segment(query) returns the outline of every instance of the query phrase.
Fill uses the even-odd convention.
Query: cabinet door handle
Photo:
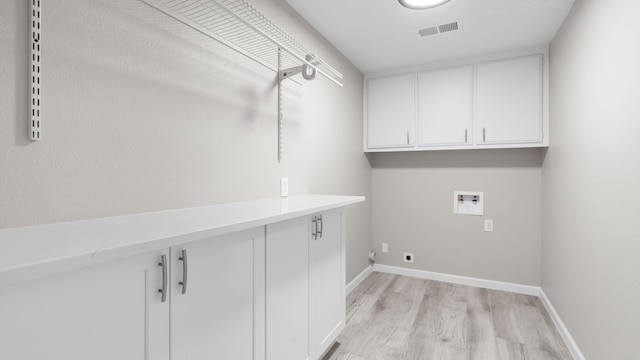
[[[318,220],[318,222],[320,226],[319,230],[317,231],[320,238],[322,238],[323,230],[323,222],[322,215],[319,215]]]
[[[407,141],[407,145],[409,145],[410,144],[409,139],[410,141],[409,136],[410,138],[409,131],[407,131],[407,139],[406,137]]]
[[[483,138],[483,142],[486,142],[486,128],[483,128],[482,132]]]
[[[312,231],[312,236],[314,240],[317,240],[318,236],[318,229],[317,218],[318,217],[314,216],[313,217],[312,224],[313,222]]]
[[[158,290],[161,294],[161,302],[166,302],[167,292],[167,266],[166,255],[162,255],[161,257],[161,261],[158,265],[162,267],[162,288]]]
[[[179,258],[182,262],[183,274],[183,278],[181,282],[178,283],[182,286],[182,294],[186,294],[187,288],[188,270],[187,255],[187,251],[183,249],[181,252],[181,256]]]
[[[465,143],[469,142],[468,141],[468,129],[465,129]]]

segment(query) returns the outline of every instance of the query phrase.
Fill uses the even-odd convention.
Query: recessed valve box
[[[483,192],[461,191],[454,191],[454,214],[479,215],[483,215]]]

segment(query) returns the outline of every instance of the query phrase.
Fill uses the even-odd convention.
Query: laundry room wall
[[[536,286],[540,285],[541,207],[541,167],[544,153],[542,149],[520,149],[433,151],[398,153],[376,153],[373,157],[373,246],[379,254],[377,263],[439,273]],[[482,216],[453,214],[454,191],[483,191],[484,212]],[[484,219],[494,220],[494,232],[484,232]],[[414,263],[407,263],[402,259],[405,252],[414,253]],[[381,243],[388,243],[389,253],[381,253]]]
[[[640,359],[640,345],[635,334],[640,333],[640,243],[638,239],[638,220],[640,216],[640,204],[635,197],[640,179],[640,69],[640,48],[636,45],[640,27],[636,18],[640,10],[640,1],[603,1],[578,0],[550,47],[551,95],[551,128],[553,140],[544,161],[542,182],[543,196],[542,288],[585,357],[589,359]]]
[[[83,1],[59,0],[42,2],[42,140],[33,142],[27,138],[29,114],[29,1],[0,1],[0,176],[0,228],[12,227],[198,206],[279,196],[279,177],[289,177],[290,195],[319,194],[372,195],[370,162],[362,151],[362,73],[296,14],[283,0],[251,0],[254,6],[344,74],[344,88],[320,77],[302,84],[286,83],[284,102],[285,125],[284,160],[277,161],[277,95],[276,73],[169,17],[139,0],[101,0]],[[367,266],[370,243],[370,201],[348,208],[347,278],[352,279]]]

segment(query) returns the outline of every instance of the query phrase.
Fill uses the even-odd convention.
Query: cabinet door
[[[171,359],[176,360],[224,359],[245,360],[254,360],[254,337],[253,326],[254,316],[263,316],[254,311],[254,291],[259,291],[260,276],[255,276],[262,272],[254,266],[254,257],[257,256],[256,249],[262,246],[264,239],[264,227],[198,241],[181,246],[171,248],[172,269],[171,340]],[[186,253],[186,268],[184,264],[183,249]],[[183,286],[186,278],[186,290]]]
[[[472,66],[467,66],[419,72],[418,77],[418,145],[426,146],[443,145],[464,145],[472,143],[472,114],[473,110],[472,93]]]
[[[52,360],[103,360],[126,359],[130,360],[169,359],[169,301],[161,303],[161,295],[158,291],[162,283],[162,268],[158,266],[161,256],[169,252],[155,252],[88,267],[0,288],[0,359],[23,360],[43,359]]]
[[[367,79],[367,144],[369,148],[392,147],[407,147],[413,145],[413,137],[415,118],[415,105],[414,101],[415,83],[415,75],[413,73],[380,78]]]
[[[542,56],[530,56],[524,57],[478,64],[477,69],[477,134],[480,144],[509,143],[521,143],[542,142]]]
[[[310,278],[311,334],[314,358],[318,359],[329,349],[345,326],[345,252],[343,238],[343,219],[341,210],[334,210],[317,215],[318,227],[317,235],[310,237]]]
[[[266,360],[305,360],[310,358],[309,333],[309,237],[311,226],[310,218],[303,217],[291,220],[273,224],[267,226],[266,259]]]

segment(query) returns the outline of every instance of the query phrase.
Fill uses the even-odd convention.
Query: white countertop
[[[230,233],[311,214],[364,201],[364,196],[305,195],[286,198],[276,198],[130,215],[7,229],[0,229],[0,286],[6,285],[98,263],[170,247],[196,240]]]

